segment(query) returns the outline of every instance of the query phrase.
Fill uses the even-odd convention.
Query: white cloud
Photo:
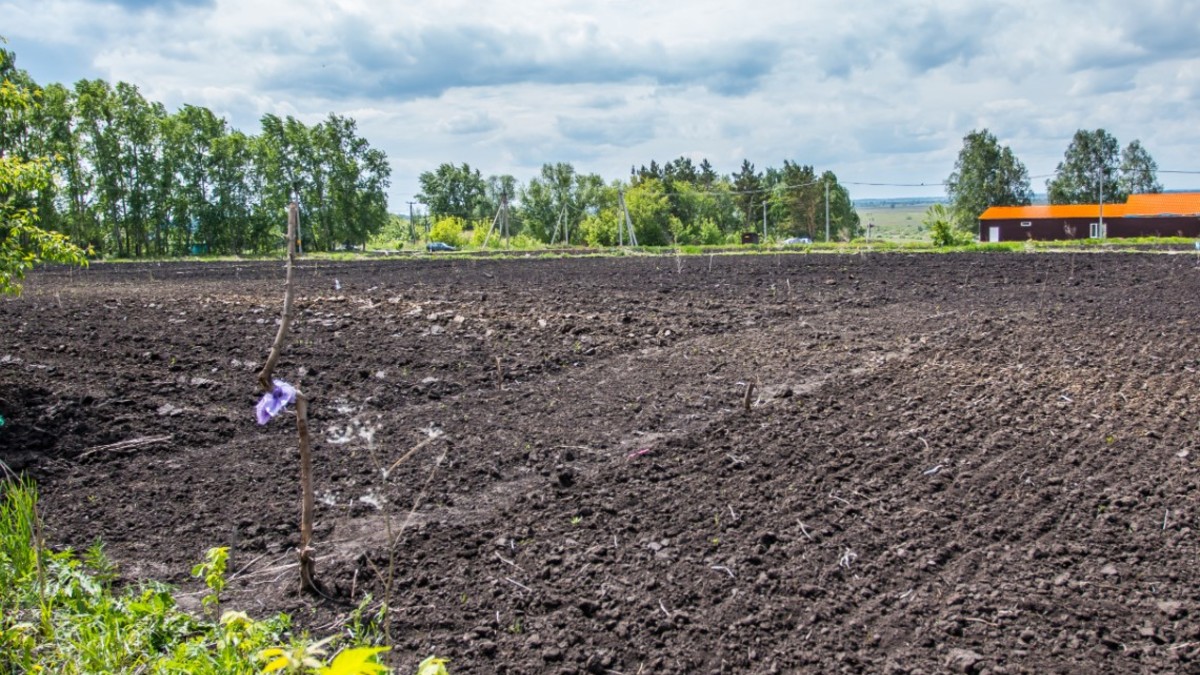
[[[1037,175],[1052,172],[1076,129],[1104,127],[1124,142],[1139,137],[1164,169],[1192,169],[1198,136],[1189,120],[1200,96],[1200,42],[1194,38],[1200,7],[1174,1],[1006,0],[970,7],[951,0],[770,2],[753,0],[744,3],[534,0],[481,3],[464,0],[400,4],[371,0],[179,0],[174,1],[0,0],[0,13],[19,64],[41,81],[73,82],[86,76],[128,81],[172,109],[186,103],[205,105],[252,133],[262,113],[291,114],[311,124],[332,112],[357,118],[360,132],[389,155],[393,165],[393,211],[417,191],[416,175],[443,162],[468,162],[487,174],[509,173],[526,182],[544,162],[567,161],[609,179],[626,176],[630,166],[679,157],[709,158],[719,172],[733,172],[746,157],[762,169],[787,159],[836,171],[845,182],[927,183],[933,189],[860,185],[851,189],[854,197],[939,193],[966,132],[987,126]],[[1163,175],[1167,187],[1197,187],[1189,176]]]

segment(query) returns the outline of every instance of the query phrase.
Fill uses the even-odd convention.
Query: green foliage
[[[589,246],[615,246],[617,242],[618,213],[616,208],[608,208],[595,215],[590,215],[579,224],[578,231],[584,242]]]
[[[741,216],[740,222],[742,227],[753,229],[753,222],[763,199],[759,192],[762,188],[762,176],[755,171],[754,165],[748,159],[743,161],[741,168],[732,178],[732,186],[735,194],[734,199]]]
[[[1119,172],[1119,183],[1121,191],[1128,195],[1134,194],[1161,193],[1163,188],[1157,179],[1157,164],[1146,149],[1141,145],[1140,140],[1135,139],[1122,151]]]
[[[332,250],[345,244],[361,245],[387,223],[386,196],[391,171],[385,155],[358,135],[354,120],[332,114],[311,128],[290,117],[263,116],[260,136],[244,135],[207,109],[188,105],[170,114],[161,103],[147,100],[135,85],[83,79],[70,88],[56,83],[40,89],[25,72],[14,68],[11,53],[3,52],[0,63],[6,85],[0,120],[0,156],[26,162],[42,156],[50,179],[13,206],[36,212],[43,228],[67,235],[103,255],[123,257],[258,253],[274,250],[281,244],[287,201],[298,196],[302,210],[302,237],[306,250]],[[28,94],[19,109],[8,106],[8,94],[14,91]],[[0,201],[8,201],[9,193],[0,188]]]
[[[375,645],[381,644],[385,638],[383,625],[387,617],[387,604],[383,602],[379,603],[374,613],[370,613],[370,608],[374,601],[373,596],[368,592],[350,614],[347,624],[347,632],[351,640],[358,644]]]
[[[440,241],[456,247],[460,247],[464,245],[466,241],[464,234],[464,221],[460,218],[452,216],[443,218],[435,222],[430,231],[429,236],[430,241]]]
[[[117,568],[115,564],[104,552],[103,543],[97,539],[84,553],[82,557],[82,562],[94,579],[105,586],[109,586],[117,577]]]
[[[445,162],[432,172],[422,172],[419,177],[421,192],[416,198],[428,206],[431,214],[437,221],[452,217],[465,221],[476,220],[489,217],[486,184],[479,171],[464,163],[460,167]]]
[[[94,568],[111,571],[111,563],[103,562],[99,545],[93,546],[82,564],[70,552],[52,553],[37,546],[36,488],[29,481],[0,481],[0,672],[81,675],[96,673],[132,673],[222,675],[248,675],[274,671],[312,675],[375,675],[391,672],[377,660],[387,647],[357,644],[358,634],[327,663],[324,659],[327,647],[346,640],[339,634],[314,643],[303,637],[289,637],[290,621],[286,614],[258,621],[241,612],[225,611],[217,621],[200,620],[178,609],[168,587],[152,583],[127,587],[118,594],[94,575]],[[224,585],[225,551],[213,548],[196,570],[215,593]],[[446,661],[426,659],[420,672],[446,673],[435,668]]]
[[[36,200],[53,185],[47,162],[44,158],[25,159],[5,152],[6,145],[0,141],[0,294],[18,294],[27,273],[34,265],[44,262],[56,262],[78,265],[87,265],[86,254],[60,233],[46,230],[38,226],[39,213]],[[0,119],[10,123],[28,113],[35,104],[35,92],[18,86],[6,77],[0,84]]]
[[[658,179],[649,178],[625,192],[625,203],[634,226],[638,244],[644,246],[662,246],[671,243],[672,227],[678,228],[678,220],[673,220],[665,187]],[[617,218],[621,217],[618,212]]]
[[[1055,172],[1055,176],[1046,182],[1050,204],[1095,204],[1102,198],[1107,203],[1125,201],[1128,195],[1124,190],[1119,180],[1119,145],[1118,140],[1103,129],[1092,131],[1080,129],[1075,134]]]
[[[403,248],[406,243],[413,241],[423,233],[423,227],[419,233],[415,227],[411,227],[407,216],[400,216],[392,214],[384,226],[367,241],[368,247],[376,249],[391,249],[398,250]]]
[[[36,490],[31,482],[21,480],[0,482],[0,600],[0,608],[5,610],[0,615],[6,614],[13,597],[9,597],[17,589],[28,586],[36,577],[38,571],[37,548],[33,545],[36,528]]]
[[[207,551],[205,561],[194,566],[191,571],[192,576],[203,580],[210,593],[204,596],[202,600],[202,606],[210,610],[219,609],[220,595],[228,583],[225,577],[228,555],[228,547],[215,547]]]
[[[389,651],[388,647],[367,646],[346,648],[341,651],[325,666],[322,662],[327,652],[326,646],[334,638],[327,638],[319,642],[309,643],[303,640],[295,640],[287,648],[274,647],[263,650],[258,655],[259,659],[266,662],[261,673],[307,674],[324,675],[377,675],[391,672],[389,668],[379,663],[377,657],[384,652]]]
[[[702,219],[699,224],[698,231],[692,239],[696,244],[703,245],[720,245],[725,239],[725,235],[717,224],[710,219]]]
[[[953,171],[946,181],[947,194],[951,205],[950,214],[953,225],[962,232],[975,232],[979,217],[989,206],[1022,206],[1031,204],[1032,193],[1028,171],[1007,146],[1001,146],[994,135],[986,129],[971,132],[965,137]]]
[[[972,238],[966,233],[953,227],[948,210],[941,204],[934,204],[929,207],[922,222],[929,231],[934,247],[960,246],[971,242]]]
[[[464,234],[463,239],[468,240],[471,247],[483,248],[486,240],[487,248],[491,250],[499,250],[519,248],[524,249],[532,249],[541,248],[543,244],[527,233],[512,234],[511,228],[507,243],[502,235],[499,224],[491,231],[491,222],[477,221],[468,236]],[[487,238],[490,230],[491,236]]]

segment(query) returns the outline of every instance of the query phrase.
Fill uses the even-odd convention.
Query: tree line
[[[205,107],[188,105],[169,113],[161,103],[147,100],[133,84],[80,79],[72,88],[61,84],[38,85],[25,71],[16,68],[13,52],[0,49],[0,80],[27,95],[30,105],[5,109],[0,117],[0,152],[27,161],[43,157],[51,180],[38,190],[18,195],[0,195],[35,210],[42,227],[68,235],[72,241],[99,254],[127,257],[176,255],[192,253],[232,254],[264,252],[280,246],[287,202],[295,198],[301,205],[302,242],[306,250],[329,250],[346,245],[361,245],[388,222],[386,191],[391,175],[386,155],[358,135],[354,119],[333,114],[311,127],[289,116],[264,115],[259,136],[243,133]]]
[[[705,158],[698,165],[689,158],[681,157],[661,165],[656,162],[632,168],[628,180],[605,181],[600,175],[577,172],[570,163],[548,163],[522,187],[512,175],[485,177],[469,164],[444,164],[419,176],[421,192],[417,197],[440,226],[438,234],[444,239],[456,236],[454,227],[444,227],[446,220],[457,221],[459,228],[487,229],[505,202],[511,234],[521,234],[543,243],[570,242],[601,246],[616,245],[620,237],[618,229],[627,211],[639,245],[668,245],[719,244],[734,241],[744,229],[761,232],[764,210],[770,237],[806,236],[818,241],[825,238],[826,190],[828,186],[830,239],[849,240],[861,234],[860,220],[847,190],[830,170],[818,174],[813,167],[788,161],[760,172],[748,160],[732,175],[719,175]]]
[[[1162,192],[1162,187],[1157,178],[1157,164],[1139,140],[1134,140],[1122,149],[1117,139],[1103,129],[1090,130],[1080,129],[1075,134],[1054,174],[1045,184],[1050,204],[1074,204],[1123,202],[1132,194]],[[974,130],[965,136],[953,171],[945,182],[950,208],[946,216],[961,232],[976,232],[979,216],[990,206],[1026,206],[1032,204],[1033,194],[1028,171],[1008,146],[1003,146],[989,130]]]

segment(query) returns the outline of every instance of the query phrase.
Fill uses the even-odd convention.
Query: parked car
[[[426,249],[431,252],[442,251],[457,251],[456,247],[440,241],[428,242]]]
[[[794,237],[783,240],[783,245],[809,245],[813,243],[811,238],[807,237]]]

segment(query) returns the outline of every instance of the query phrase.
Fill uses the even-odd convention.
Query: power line
[[[842,181],[837,181],[841,184],[846,185],[871,186],[906,187],[942,187],[944,183],[897,183],[875,182],[864,182]]]
[[[757,194],[798,189],[822,183],[825,179],[818,179],[810,182],[792,185],[778,185],[767,188],[763,188],[751,190],[706,191],[698,191],[687,193],[690,195],[704,195],[711,196],[734,195]],[[683,197],[684,195],[680,193],[664,193],[668,198]]]

